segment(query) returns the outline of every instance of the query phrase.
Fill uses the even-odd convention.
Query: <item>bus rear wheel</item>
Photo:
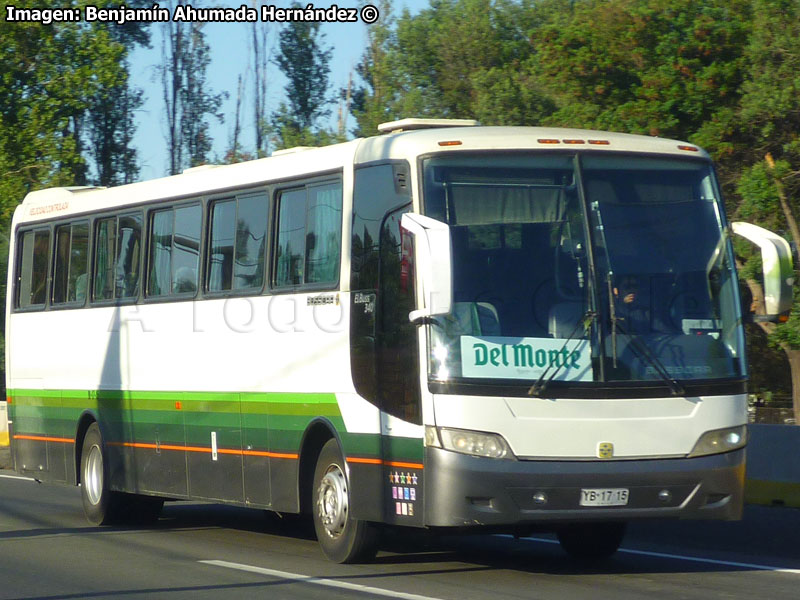
[[[315,470],[312,496],[313,500],[312,512],[316,535],[324,554],[331,560],[338,563],[368,562],[374,557],[377,551],[377,531],[375,526],[367,522],[353,519],[350,514],[350,493],[344,460],[336,440],[331,439],[322,447]]]
[[[562,528],[558,531],[558,539],[563,549],[572,558],[585,561],[600,560],[608,558],[616,552],[621,544],[625,534],[626,526],[625,522],[601,522],[597,523],[588,523],[569,525]]]
[[[105,452],[101,433],[97,423],[92,423],[89,427],[84,438],[81,456],[81,493],[84,511],[88,521],[95,525],[104,525],[111,524],[119,520],[122,510],[123,498],[120,493],[109,490],[107,473],[108,469],[106,452]]]
[[[108,464],[101,433],[97,423],[93,423],[88,429],[84,438],[81,457],[81,492],[84,511],[88,521],[95,525],[105,525],[125,523],[132,524],[148,524],[157,520],[164,504],[164,498],[137,495],[113,491],[108,488]]]

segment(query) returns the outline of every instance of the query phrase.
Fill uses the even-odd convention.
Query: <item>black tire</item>
[[[81,455],[80,478],[83,507],[87,520],[94,525],[108,525],[119,521],[123,510],[124,498],[122,494],[109,490],[108,483],[108,464],[107,457],[98,423],[92,423],[89,427],[84,438]]]
[[[625,534],[626,524],[619,522],[600,522],[598,523],[588,523],[565,526],[558,531],[558,538],[562,547],[571,558],[584,561],[592,561],[605,559],[610,557],[619,549]]]
[[[336,440],[332,439],[325,444],[320,453],[315,470],[312,491],[312,510],[314,526],[317,538],[324,554],[331,560],[338,563],[368,562],[374,558],[377,551],[378,536],[376,526],[368,522],[352,519],[350,515],[350,493],[345,462]]]

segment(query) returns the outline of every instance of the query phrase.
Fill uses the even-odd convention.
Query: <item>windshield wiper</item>
[[[528,395],[540,397],[550,383],[565,365],[566,361],[557,362],[558,364],[553,372],[547,380],[544,379],[553,366],[552,361],[548,366],[535,383],[531,387],[528,391]],[[588,309],[577,323],[559,351],[562,356],[569,342],[574,339],[580,327],[583,326],[584,333],[588,330],[592,321],[596,320],[597,316],[596,312]]]
[[[618,322],[614,325],[619,329],[622,334],[627,336],[631,347],[636,355],[650,364],[659,376],[668,386],[674,396],[681,396],[685,395],[685,388],[680,382],[671,376],[661,360],[656,356],[634,335],[629,334],[621,323]],[[612,345],[614,344],[614,340],[612,340]]]

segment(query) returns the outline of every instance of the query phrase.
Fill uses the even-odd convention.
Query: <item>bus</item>
[[[405,119],[381,125],[380,135],[320,148],[292,148],[248,163],[190,168],[179,175],[106,189],[79,186],[29,193],[13,215],[6,321],[7,398],[14,469],[40,481],[79,485],[86,517],[96,525],[157,518],[165,500],[201,500],[311,516],[323,553],[334,562],[364,561],[374,557],[382,528],[403,526],[441,532],[555,532],[568,555],[603,558],[618,550],[628,521],[647,518],[738,519],[742,512],[746,437],[746,362],[742,312],[731,240],[734,229],[762,246],[768,319],[784,318],[791,304],[791,255],[785,241],[756,226],[728,224],[709,155],[694,144],[652,137],[573,129],[481,126],[470,120]]]

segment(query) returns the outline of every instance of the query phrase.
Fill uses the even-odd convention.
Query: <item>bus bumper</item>
[[[745,470],[745,450],[695,458],[601,461],[545,461],[478,458],[440,449],[427,447],[425,464],[425,525],[432,527],[513,526],[542,525],[581,521],[623,521],[646,518],[670,518],[733,520],[741,519]],[[627,505],[622,506],[581,506],[582,489],[621,489],[629,489]]]

